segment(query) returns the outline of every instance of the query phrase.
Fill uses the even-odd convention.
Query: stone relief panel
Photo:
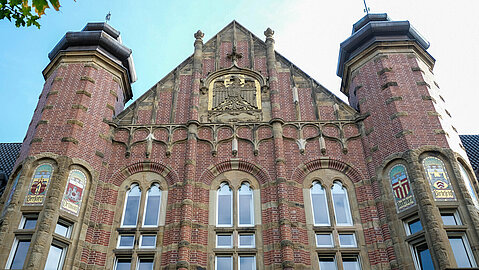
[[[261,121],[261,91],[259,81],[252,77],[242,74],[234,73],[221,76],[211,81],[209,85],[208,94],[208,119],[212,122],[250,121]]]

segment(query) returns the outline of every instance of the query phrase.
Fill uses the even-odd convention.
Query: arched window
[[[150,172],[143,172],[130,176],[134,182],[126,192],[124,199],[120,198],[121,202],[124,206],[121,226],[115,230],[119,233],[115,248],[115,261],[112,268],[116,270],[123,269],[132,269],[151,270],[159,268],[161,258],[158,250],[163,246],[161,237],[162,228],[165,224],[166,213],[165,213],[168,191],[166,183],[160,176]]]
[[[352,220],[347,193],[346,189],[343,186],[339,181],[335,181],[331,190],[333,202],[336,224],[340,226],[349,226],[353,225]]]
[[[248,182],[243,182],[238,192],[239,199],[238,200],[238,226],[253,226],[254,224],[253,198],[253,192]]]
[[[473,185],[468,173],[467,172],[463,165],[459,162],[459,164],[461,176],[463,179],[465,183],[467,189],[473,201],[474,205],[478,208],[479,208],[479,204],[477,196]]]
[[[145,227],[152,226],[154,227],[158,225],[161,199],[161,191],[158,184],[154,184],[148,191],[144,216],[143,224]]]
[[[140,202],[141,195],[141,191],[138,185],[134,184],[127,193],[126,196],[126,202],[123,215],[122,226],[125,227],[135,227],[137,223],[138,217],[138,213]]]
[[[233,203],[232,205],[233,200],[232,191],[227,182],[223,182],[218,190],[217,207],[217,226],[223,226],[228,227],[233,226],[233,212],[232,214],[233,207]]]
[[[319,182],[315,181],[310,189],[313,212],[314,225],[319,226],[330,225],[329,214],[327,202],[326,193],[324,189]]]
[[[250,270],[257,269],[257,259],[256,240],[259,236],[255,226],[258,224],[258,215],[254,216],[259,207],[256,196],[260,194],[255,193],[254,186],[257,188],[257,184],[240,179],[229,179],[221,183],[216,191],[216,216],[215,241],[216,243],[211,251],[215,253],[214,268],[224,270],[232,269]]]
[[[313,244],[318,256],[318,261],[313,264],[313,268],[326,269],[361,269],[360,256],[361,251],[359,248],[360,244],[357,231],[362,226],[358,223],[354,225],[347,187],[342,183],[347,179],[336,172],[328,169],[314,171],[308,178],[312,180],[305,180],[304,192],[309,192],[310,196],[310,205],[308,222],[312,223],[312,227],[315,237],[315,244]],[[305,194],[305,201],[309,197]],[[313,184],[308,187],[308,182]]]

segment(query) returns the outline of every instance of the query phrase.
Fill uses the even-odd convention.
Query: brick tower
[[[393,268],[412,269],[421,265],[422,269],[430,269],[429,259],[422,258],[430,253],[435,269],[475,266],[471,251],[467,245],[468,241],[472,248],[477,245],[478,214],[474,180],[467,158],[455,129],[451,124],[451,117],[445,107],[445,102],[433,74],[434,58],[426,51],[430,44],[406,21],[391,21],[386,14],[369,14],[353,25],[352,35],[341,44],[337,75],[342,78],[341,91],[348,96],[350,105],[367,117],[362,123],[364,135],[362,141],[367,160],[373,183],[382,194],[376,197],[377,204],[384,204],[384,216],[380,219],[381,225],[390,227],[391,239],[386,240],[394,249],[396,259],[390,263]],[[464,257],[458,259],[453,242],[466,246]],[[449,224],[445,220],[452,215],[458,220]],[[463,261],[466,256],[471,257],[469,262]],[[402,233],[405,225],[406,235]],[[467,229],[459,227],[467,225]]]
[[[45,83],[17,161],[21,163],[22,175],[10,196],[13,202],[20,196],[21,211],[25,213],[36,213],[32,215],[16,216],[5,208],[0,239],[8,241],[12,235],[7,232],[18,227],[18,222],[28,223],[30,219],[36,221],[37,234],[15,240],[21,244],[30,243],[30,253],[26,258],[25,269],[44,269],[49,242],[55,242],[51,235],[55,228],[57,220],[62,220],[58,223],[73,229],[72,224],[82,224],[83,216],[78,214],[84,209],[94,207],[94,200],[81,200],[84,194],[89,192],[97,186],[83,180],[94,178],[107,164],[101,160],[106,155],[110,129],[108,122],[123,109],[124,105],[132,96],[130,83],[136,81],[136,76],[130,49],[122,44],[119,32],[106,23],[89,23],[81,32],[68,32],[48,55],[51,61],[43,72]],[[76,189],[76,201],[69,205],[60,205],[64,194],[63,190]],[[68,233],[74,244],[78,243],[79,236],[85,233],[84,228],[80,225]],[[71,267],[75,257],[80,258],[81,252],[65,261],[65,267]],[[62,218],[58,218],[58,208],[64,208],[68,214]],[[4,260],[9,255],[2,252],[8,248],[3,247],[0,257]],[[34,171],[44,175],[39,178],[34,175]],[[76,177],[68,172],[78,172]],[[55,246],[64,249],[61,243]],[[19,208],[9,208],[17,212]],[[75,182],[70,179],[80,180]]]

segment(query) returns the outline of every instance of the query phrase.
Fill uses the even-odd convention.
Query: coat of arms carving
[[[261,102],[261,90],[260,83],[255,78],[239,73],[222,75],[210,82],[208,94],[209,96],[208,108],[210,119],[222,122],[229,121],[256,121],[260,120]]]

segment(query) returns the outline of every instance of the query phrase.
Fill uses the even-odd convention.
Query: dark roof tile
[[[460,138],[465,148],[470,162],[474,170],[474,171],[478,171],[479,167],[479,135],[460,135]]]
[[[7,177],[8,178],[9,177],[11,173],[17,157],[21,147],[22,143],[0,143],[0,170],[3,170]]]

